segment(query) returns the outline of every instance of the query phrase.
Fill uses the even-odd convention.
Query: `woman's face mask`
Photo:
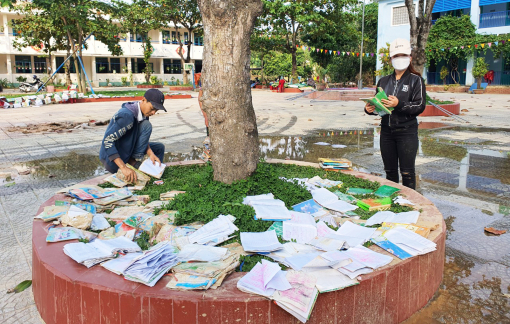
[[[403,56],[399,57],[396,57],[391,60],[393,66],[395,70],[400,70],[398,71],[405,70],[406,70],[410,64],[410,57],[408,56]]]

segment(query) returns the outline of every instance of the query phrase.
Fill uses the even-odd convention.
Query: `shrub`
[[[472,72],[473,75],[477,81],[477,89],[481,89],[481,85],[482,79],[484,76],[488,71],[489,64],[485,62],[485,58],[484,57],[480,57],[476,59]]]
[[[126,86],[127,85],[128,77],[121,77],[121,81],[123,86]]]

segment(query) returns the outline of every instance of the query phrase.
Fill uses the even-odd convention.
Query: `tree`
[[[201,98],[204,110],[207,114],[209,121],[213,171],[214,169],[214,179],[226,183],[231,183],[238,180],[247,178],[255,171],[259,157],[259,145],[256,118],[252,103],[249,66],[250,62],[250,38],[257,16],[262,13],[263,8],[261,0],[198,0],[204,28],[204,66],[202,72],[202,82],[203,94]]]
[[[330,9],[330,5],[329,1],[295,1],[273,0],[264,0],[264,16],[261,20],[261,26],[259,30],[263,31],[269,35],[276,37],[281,37],[285,38],[285,50],[292,55],[292,79],[297,78],[297,62],[296,53],[300,43],[300,35],[304,27],[310,24],[313,24],[321,29],[324,19],[323,15],[321,15],[321,11],[326,11]]]
[[[261,68],[260,73],[260,81],[264,84],[266,81],[266,75],[268,74],[265,69],[266,61],[273,58],[272,52],[276,51],[280,52],[284,50],[285,40],[281,37],[272,37],[266,34],[262,31],[256,29],[252,35],[250,41],[250,45],[252,56],[252,61],[258,63],[254,65]],[[259,21],[256,25],[260,25]],[[281,73],[275,75],[282,75]]]
[[[15,7],[16,12],[23,17],[16,19],[15,25],[19,32],[13,43],[13,47],[21,51],[24,48],[30,46],[34,48],[39,48],[42,52],[46,54],[46,72],[49,78],[53,71],[51,70],[52,52],[65,49],[67,41],[64,30],[62,28],[62,24],[60,19],[44,11],[37,10],[33,3],[28,2],[24,5]]]
[[[163,22],[168,21],[172,21],[177,35],[180,35],[179,28],[181,25],[188,31],[188,39],[183,41],[181,37],[177,37],[179,47],[177,51],[181,59],[181,64],[183,68],[183,83],[185,84],[189,83],[188,79],[188,75],[184,68],[184,63],[190,63],[191,59],[191,47],[192,43],[191,38],[193,33],[199,33],[202,27],[200,11],[198,5],[197,0],[157,0],[158,4],[164,10],[160,10],[161,16],[160,20]],[[184,51],[184,46],[185,44],[188,50]]]
[[[38,10],[42,11],[51,16],[54,21],[60,20],[62,23],[62,27],[66,34],[73,53],[74,61],[78,82],[80,92],[85,92],[86,87],[84,71],[80,68],[78,57],[81,61],[82,55],[82,49],[87,47],[86,40],[87,36],[94,34],[95,39],[105,44],[113,55],[120,55],[122,50],[119,44],[119,38],[115,37],[120,33],[120,28],[112,22],[111,18],[117,11],[117,7],[99,0],[61,0],[57,1],[49,0],[33,0],[32,3]]]
[[[150,59],[154,50],[154,49],[151,43],[151,39],[148,35],[151,30],[159,30],[163,25],[159,14],[154,9],[156,3],[146,0],[134,0],[130,3],[118,0],[114,2],[120,9],[118,12],[117,18],[122,21],[122,24],[124,31],[128,31],[133,35],[139,34],[142,38],[142,45],[145,67],[143,71],[145,75],[145,79],[146,83],[150,83],[150,78],[153,71],[150,64]]]
[[[410,42],[413,49],[412,55],[413,61],[413,65],[418,72],[423,73],[423,69],[426,63],[426,57],[425,50],[430,31],[432,24],[432,11],[435,4],[436,0],[419,0],[418,7],[418,11],[416,11],[414,1],[412,0],[405,0],[405,4],[408,10],[410,25]]]
[[[477,81],[477,89],[481,89],[481,85],[482,79],[484,76],[488,71],[489,64],[485,62],[485,58],[481,57],[480,57],[476,59],[472,72],[473,76]]]

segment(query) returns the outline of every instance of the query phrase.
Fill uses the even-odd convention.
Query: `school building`
[[[471,20],[475,26],[477,34],[503,34],[510,33],[510,0],[436,0],[433,10],[432,23],[442,16],[447,15],[459,16],[464,15],[470,15]],[[404,0],[379,0],[378,25],[378,34],[377,49],[384,47],[395,38],[410,38],[410,29],[408,13]],[[455,78],[461,85],[471,85],[476,82],[471,73],[475,58],[471,57],[467,60],[458,60],[458,62],[432,62],[425,72],[424,77],[428,84],[444,84],[439,75],[441,68],[446,65],[450,72],[454,71]],[[510,60],[494,56],[490,47],[485,55],[486,61],[489,65],[489,70],[495,71],[493,85],[510,85]],[[456,83],[451,72],[446,80],[448,84]],[[378,59],[377,69],[381,69],[381,63]],[[415,1],[416,9],[418,9],[417,2]]]
[[[87,49],[83,50],[82,58],[86,73],[94,86],[105,86],[108,82],[114,85],[122,85],[121,78],[126,77],[131,69],[133,76],[133,80],[135,84],[146,82],[143,72],[145,65],[143,60],[142,37],[137,34],[128,33],[119,42],[124,54],[120,56],[113,56],[108,50],[107,46],[91,36],[87,42]],[[182,83],[182,68],[179,53],[178,38],[182,40],[184,44],[191,41],[191,61],[195,66],[195,72],[201,72],[202,66],[203,44],[203,36],[188,33],[187,29],[181,28],[177,31],[173,27],[167,29],[150,31],[149,36],[151,40],[154,50],[150,60],[150,64],[155,76],[164,81],[171,82],[178,80]],[[27,81],[31,81],[34,74],[40,77],[46,75],[47,70],[45,54],[40,47],[27,47],[18,52],[13,46],[13,42],[18,32],[15,26],[15,21],[19,16],[5,8],[1,8],[0,13],[2,17],[0,29],[0,63],[0,79],[6,79],[13,84],[18,85],[17,77],[21,76],[26,77]],[[63,63],[67,56],[65,51],[52,52],[51,72],[55,71],[57,67]],[[65,77],[63,67],[56,76],[56,80],[65,83]],[[76,79],[74,63],[71,61],[71,77],[74,83]],[[184,57],[187,56],[188,47],[183,45]]]

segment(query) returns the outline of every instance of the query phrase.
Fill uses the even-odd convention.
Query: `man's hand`
[[[396,107],[398,105],[399,101],[397,97],[390,95],[389,97],[388,95],[388,100],[382,99],[381,101],[384,105],[384,106],[388,108],[392,107]]]
[[[124,166],[120,168],[121,171],[124,176],[126,181],[129,183],[135,183],[137,180],[137,176],[135,172],[131,169],[124,165]]]
[[[368,103],[367,103],[365,107],[365,110],[369,113],[374,113],[375,109],[375,106]]]
[[[149,157],[153,165],[157,165],[156,164],[157,161],[160,166],[161,164],[161,162],[157,156],[151,151],[147,154],[149,154]]]

